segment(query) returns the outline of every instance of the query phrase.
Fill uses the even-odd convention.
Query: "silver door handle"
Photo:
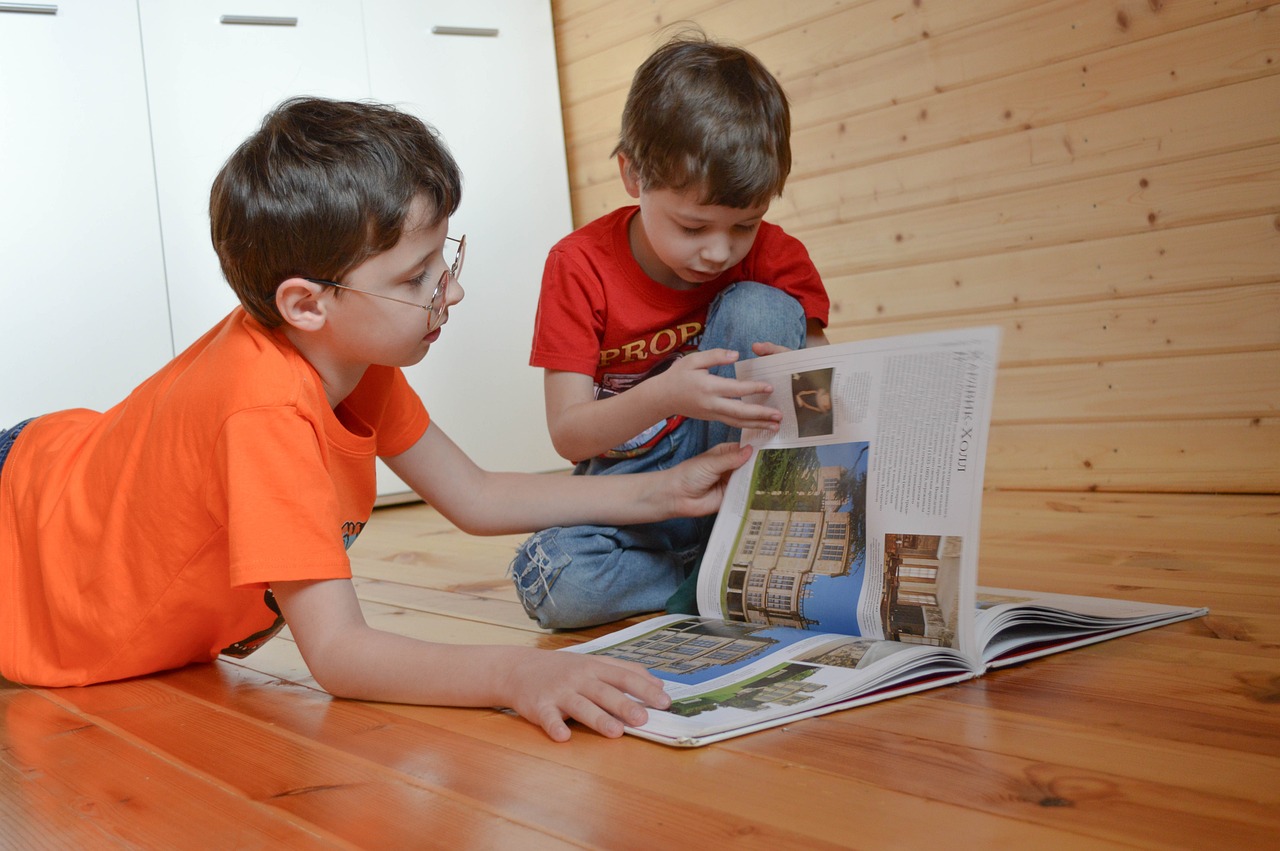
[[[432,26],[431,33],[437,35],[471,36],[476,37],[497,37],[499,34],[499,28],[447,26]]]
[[[289,27],[298,26],[298,17],[279,17],[248,15],[221,15],[220,23],[226,25],[284,26]]]
[[[0,12],[56,15],[58,10],[57,5],[47,4],[13,3],[0,3]]]

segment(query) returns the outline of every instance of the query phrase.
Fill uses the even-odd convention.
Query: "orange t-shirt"
[[[429,415],[399,369],[371,366],[354,392],[334,410],[329,407],[319,376],[282,333],[266,329],[239,308],[106,413],[77,409],[39,417],[24,428],[0,473],[0,673],[14,681],[43,686],[83,685],[149,673],[214,659],[220,652],[272,627],[276,616],[263,597],[269,582],[351,577],[346,548],[370,516],[376,494],[374,458],[406,451],[426,432]]]

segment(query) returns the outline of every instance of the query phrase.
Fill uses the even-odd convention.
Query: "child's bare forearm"
[[[609,476],[578,476],[512,473],[485,473],[466,489],[451,489],[443,500],[432,500],[441,513],[470,534],[490,535],[532,531],[550,527],[587,524],[628,525],[658,521],[675,516],[699,516],[716,512],[723,492],[723,480],[749,456],[749,450],[726,444],[667,471]]]
[[[570,738],[565,719],[574,718],[609,738],[622,735],[624,725],[642,725],[648,717],[643,705],[628,695],[635,695],[655,706],[665,707],[669,703],[658,681],[637,666],[622,666],[609,660],[524,647],[434,644],[365,627],[336,641],[328,641],[321,659],[307,661],[318,682],[334,696],[365,700],[426,705],[511,708],[559,742]]]
[[[750,453],[728,443],[664,471],[623,476],[576,476],[488,472],[477,466],[434,423],[408,451],[385,459],[392,470],[461,530],[474,534],[500,534],[532,531],[553,526],[592,523],[631,524],[677,516],[700,516],[717,511],[728,474],[743,464]]]
[[[564,459],[575,462],[597,456],[629,440],[672,413],[664,407],[659,378],[653,378],[640,384],[624,393],[598,400],[592,399],[569,404],[549,418],[549,431],[555,449]]]
[[[318,653],[309,654],[304,650],[311,673],[325,690],[337,697],[388,702],[456,706],[493,706],[501,703],[500,690],[495,684],[507,662],[498,648],[435,644],[365,627],[347,632],[342,640],[329,642]]]

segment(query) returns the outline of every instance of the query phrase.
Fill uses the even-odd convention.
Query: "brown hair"
[[[283,322],[274,302],[278,285],[291,276],[337,279],[370,257],[397,244],[414,198],[423,195],[434,214],[430,226],[454,214],[461,200],[461,173],[438,133],[417,118],[385,105],[299,97],[283,103],[266,116],[260,128],[231,155],[214,180],[210,197],[211,235],[224,275],[247,312],[270,328]]]
[[[646,189],[701,189],[702,203],[741,208],[767,203],[781,193],[791,167],[789,107],[786,96],[775,78],[754,55],[744,49],[714,42],[695,29],[678,34],[652,54],[636,71],[623,112],[620,139],[613,156],[626,155],[637,181]]]

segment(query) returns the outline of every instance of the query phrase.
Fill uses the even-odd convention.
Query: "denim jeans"
[[[19,434],[27,424],[31,422],[31,419],[27,419],[10,428],[0,430],[0,469],[2,469],[5,461],[11,449]]]
[[[581,628],[664,608],[672,595],[694,575],[714,518],[678,518],[647,524],[619,527],[589,525],[551,528],[534,534],[519,546],[510,568],[524,610],[544,628]],[[799,302],[779,289],[754,282],[739,282],[720,293],[710,307],[699,350],[726,348],[738,351],[742,360],[752,357],[751,343],[765,341],[796,349],[803,347],[807,322]],[[720,443],[739,440],[739,431],[722,423],[687,419],[643,456],[619,459],[594,458],[578,464],[574,475],[612,475],[668,469]],[[711,369],[716,374],[733,377],[733,364]]]

